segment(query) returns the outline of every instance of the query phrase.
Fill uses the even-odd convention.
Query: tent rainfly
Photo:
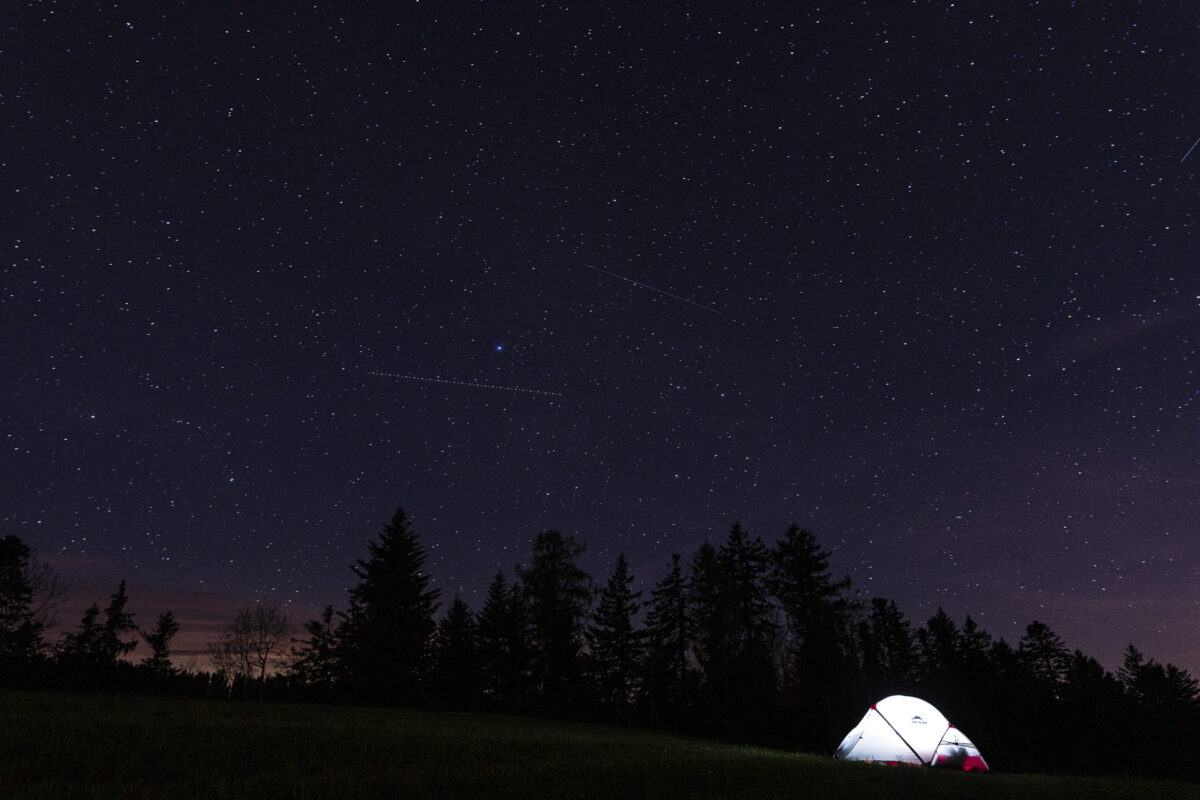
[[[845,738],[835,753],[835,759],[957,768],[967,771],[989,771],[988,766],[974,744],[931,704],[921,699],[895,694],[877,702]]]

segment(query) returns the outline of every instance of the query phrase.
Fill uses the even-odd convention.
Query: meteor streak
[[[491,384],[421,376],[375,371],[367,371],[369,375],[394,378],[418,382],[444,384],[479,389],[485,389],[554,397],[564,397],[561,393],[549,391],[517,387],[503,386]]]
[[[1151,475],[1143,475],[1133,474],[1133,478],[1160,482],[1165,483],[1173,483],[1200,484],[1200,480],[1188,478],[1172,477],[1163,477]]]
[[[1200,145],[1200,138],[1198,138],[1180,160],[1179,162],[1181,165],[1185,159],[1196,149],[1197,145]]]
[[[640,287],[657,293],[689,304],[700,309],[719,315],[724,316],[723,312],[711,307],[638,281],[602,268],[583,263],[583,266],[594,271],[622,280]]]

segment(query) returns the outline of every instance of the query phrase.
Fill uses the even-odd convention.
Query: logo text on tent
[[[917,715],[912,717],[911,722],[913,724],[926,725],[927,723],[921,716]]]

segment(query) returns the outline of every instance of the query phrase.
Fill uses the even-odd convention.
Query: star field
[[[290,602],[298,621],[344,599],[352,563],[398,504],[412,516],[438,586],[478,607],[490,576],[525,559],[535,533],[553,527],[588,542],[587,568],[601,580],[622,551],[643,585],[659,580],[671,555],[723,537],[734,520],[770,542],[793,521],[811,529],[864,596],[890,597],[917,622],[943,607],[1013,641],[1036,618],[1111,668],[1130,641],[1154,658],[1200,669],[1200,540],[1196,512],[1200,470],[1200,275],[1196,270],[1200,12],[1183,3],[963,3],[535,4],[362,3],[270,4],[238,12],[200,4],[18,3],[3,23],[3,211],[0,520],[57,566],[73,590],[63,622],[128,578],[131,607],[143,623],[175,603],[185,632],[213,625],[233,602],[270,594]]]

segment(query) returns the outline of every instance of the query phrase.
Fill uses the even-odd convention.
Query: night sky
[[[458,592],[478,610],[491,576],[527,559],[535,534],[552,527],[588,543],[584,566],[602,581],[622,551],[647,589],[664,575],[671,554],[722,541],[735,520],[770,544],[793,522],[811,529],[863,597],[888,596],[915,622],[943,608],[1015,643],[1034,618],[1113,669],[1131,641],[1153,658],[1200,671],[1200,230],[1200,6],[1190,2],[838,2],[823,3],[361,2],[294,4],[11,2],[3,13],[0,61],[0,342],[0,535],[17,534],[57,568],[72,590],[59,621],[68,626],[127,577],[131,611],[146,628],[169,607],[184,621],[179,653],[199,648],[239,605],[273,595],[302,623],[329,602],[344,609],[353,563],[401,505],[430,553],[427,566],[447,602]]]

